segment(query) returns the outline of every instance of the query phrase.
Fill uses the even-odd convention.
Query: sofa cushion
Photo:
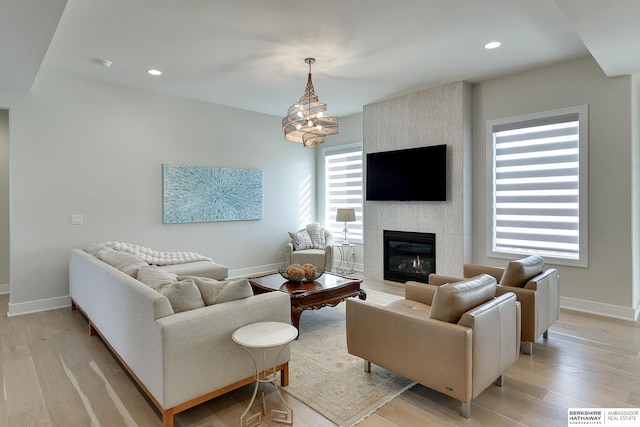
[[[173,273],[179,276],[191,276],[206,277],[218,280],[224,280],[228,275],[228,267],[224,265],[208,261],[197,261],[180,264],[164,265],[159,267],[169,273]]]
[[[400,313],[404,315],[420,319],[424,319],[425,317],[429,317],[431,306],[422,303],[417,301],[406,299],[401,299],[385,304],[385,307],[397,313]]]
[[[306,230],[310,237],[312,242],[312,248],[317,249],[325,249],[326,245],[326,241],[324,229],[317,223],[311,223],[306,226]]]
[[[294,251],[291,255],[291,262],[292,264],[296,263],[301,265],[308,264],[306,263],[312,264],[318,268],[324,268],[326,260],[326,254],[325,250],[319,249],[307,249],[299,251]]]
[[[297,232],[289,232],[290,237],[294,247],[294,250],[302,250],[309,249],[313,248],[313,243],[309,234],[306,229],[305,230],[301,230]]]
[[[134,255],[127,253],[114,250],[108,247],[106,247],[97,252],[95,256],[102,261],[135,278],[140,268],[149,264]]]
[[[510,261],[503,273],[500,281],[500,285],[505,286],[518,287],[522,287],[533,277],[543,272],[544,268],[544,260],[541,256],[533,255],[519,260]]]
[[[463,314],[467,311],[495,297],[497,284],[495,278],[486,274],[482,274],[473,278],[460,281],[439,286],[435,293],[429,316],[430,318],[451,323],[457,323]]]
[[[175,313],[181,312],[204,307],[205,305],[199,290],[194,281],[190,279],[186,279],[159,286],[156,289],[168,299]]]
[[[148,265],[140,268],[137,274],[137,279],[151,288],[156,289],[160,286],[170,284],[177,281],[177,275],[173,273],[168,272],[160,267],[153,265]]]
[[[210,305],[246,298],[253,295],[253,291],[247,279],[219,281],[214,279],[191,276],[179,276],[177,280],[184,280],[189,279],[194,281],[200,292],[205,304]]]

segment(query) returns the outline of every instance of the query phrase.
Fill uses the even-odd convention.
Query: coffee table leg
[[[291,317],[292,325],[298,329],[299,329],[299,325],[300,319],[303,309],[302,309],[298,307],[292,307],[291,310]]]

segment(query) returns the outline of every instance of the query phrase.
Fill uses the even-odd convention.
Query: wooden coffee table
[[[287,281],[278,272],[248,279],[255,294],[277,291],[282,291],[288,293],[291,299],[291,320],[294,327],[298,328],[301,314],[305,310],[314,310],[329,306],[335,306],[350,297],[358,297],[362,300],[366,300],[366,292],[360,288],[363,279],[347,277],[332,273],[325,273],[315,281],[298,283]]]

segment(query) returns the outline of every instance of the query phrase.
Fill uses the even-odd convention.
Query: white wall
[[[9,235],[10,214],[9,203],[9,119],[8,110],[4,110],[0,109],[0,293],[8,292],[10,264],[9,263],[9,246],[10,242]]]
[[[486,152],[485,129],[487,120],[586,104],[589,106],[589,194],[588,210],[589,222],[589,268],[558,266],[561,277],[562,306],[627,318],[635,318],[632,290],[633,245],[632,240],[634,222],[632,200],[637,191],[632,188],[631,81],[630,76],[607,78],[592,58],[583,58],[474,85],[473,93],[473,195],[473,262],[501,266],[507,265],[505,260],[486,257],[486,237],[484,233],[486,221]]]
[[[30,94],[0,93],[0,106],[10,107],[11,131],[11,291],[10,314],[16,314],[68,304],[68,253],[71,248],[94,242],[115,240],[134,243],[165,251],[191,250],[209,256],[239,274],[255,271],[278,262],[278,253],[288,240],[287,232],[316,217],[313,203],[301,203],[302,192],[311,201],[315,192],[314,151],[283,140],[279,117],[272,116],[145,92],[124,87],[83,80],[42,69]],[[262,169],[264,173],[264,219],[257,221],[217,222],[193,224],[162,224],[162,163],[238,168]],[[71,226],[71,214],[83,214],[84,226]]]
[[[473,188],[472,219],[472,247],[471,262],[505,267],[507,260],[486,257],[486,152],[485,127],[488,120],[585,104],[589,106],[589,268],[557,266],[561,275],[561,303],[566,307],[630,319],[637,318],[640,298],[640,75],[607,78],[592,58],[582,58],[477,84],[472,87],[472,132],[473,136],[472,167]],[[398,148],[395,141],[405,130],[392,126],[402,109],[392,107],[389,112],[390,121],[380,120],[381,126],[389,126],[388,149]],[[392,218],[405,216],[402,211],[392,209],[385,214]],[[364,263],[367,274],[382,267],[368,266]],[[367,209],[366,227],[374,227]],[[376,256],[370,262],[378,263]]]
[[[325,143],[320,146],[316,152],[317,184],[317,203],[318,220],[323,223],[325,205],[324,204],[324,160],[322,154],[322,148],[327,147],[358,143],[362,144],[363,140],[363,113],[358,113],[353,115],[339,118],[339,134],[327,138]],[[355,244],[355,264],[354,268],[359,271],[363,271],[363,265],[364,253],[362,244]],[[336,249],[334,252],[334,269],[340,261],[340,255]],[[334,236],[334,239],[340,239],[340,236]]]
[[[636,318],[640,303],[640,74],[636,74],[631,77],[632,84],[631,107],[632,147],[632,209],[633,263],[633,284],[632,299],[633,305],[636,309]]]
[[[436,271],[443,274],[461,275],[463,263],[470,261],[471,247],[471,169],[471,86],[463,82],[457,82],[365,106],[364,111],[364,153],[447,144],[447,200],[443,202],[383,202],[375,201],[365,202],[364,217],[364,271],[367,276],[383,279],[383,230],[391,230],[436,233]]]

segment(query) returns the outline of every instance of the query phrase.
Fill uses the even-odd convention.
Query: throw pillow
[[[473,278],[458,282],[450,283],[443,285],[437,287],[431,307],[430,318],[451,323],[457,323],[465,312],[495,297],[497,284],[495,278],[487,274],[482,274]]]
[[[207,306],[215,304],[217,301],[218,296],[224,287],[228,283],[225,281],[219,281],[214,279],[202,277],[190,276],[178,276],[178,280],[184,280],[189,279],[194,281],[200,292],[204,302]]]
[[[543,272],[544,268],[544,260],[541,256],[533,255],[522,259],[511,261],[503,273],[500,283],[502,286],[521,287],[525,286],[529,279]]]
[[[177,275],[173,273],[168,272],[161,268],[157,266],[153,265],[145,266],[140,268],[137,274],[137,279],[151,288],[155,289],[163,285],[170,284],[177,281]]]
[[[95,256],[102,261],[135,278],[137,275],[139,269],[144,266],[148,266],[147,263],[134,255],[127,253],[114,250],[112,248],[106,247],[98,252]]]
[[[178,280],[190,279],[194,281],[200,292],[204,301],[207,306],[249,297],[253,295],[253,291],[247,279],[243,279],[232,281],[220,281],[210,278],[191,276],[178,276]]]
[[[241,280],[230,281],[223,289],[218,296],[217,303],[221,303],[235,300],[247,298],[254,295],[250,284],[247,279],[239,279]]]
[[[315,249],[325,249],[326,245],[326,242],[324,230],[318,223],[311,223],[306,226],[306,230],[310,237],[312,242],[312,247]]]
[[[156,289],[168,299],[175,313],[181,312],[204,307],[205,305],[199,290],[193,280],[188,279],[160,286]]]
[[[91,243],[86,246],[83,249],[85,252],[93,256],[96,256],[98,252],[105,248],[106,247],[102,244],[96,243]]]
[[[309,234],[306,230],[302,230],[294,233],[289,232],[290,237],[294,247],[294,250],[300,250],[309,249],[313,248],[313,243]]]

